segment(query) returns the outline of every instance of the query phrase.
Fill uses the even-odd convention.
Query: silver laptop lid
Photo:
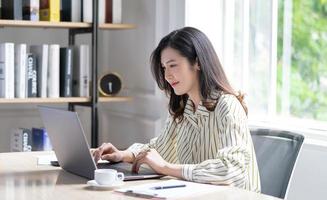
[[[42,106],[38,106],[41,116],[42,120],[50,139],[60,165],[63,169],[70,172],[90,179],[94,179],[94,170],[96,169],[96,165],[94,161],[90,152],[88,143],[86,138],[78,116],[76,112],[69,111],[46,107]]]

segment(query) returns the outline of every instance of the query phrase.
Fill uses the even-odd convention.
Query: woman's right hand
[[[100,159],[105,160],[116,162],[119,162],[124,160],[124,152],[119,150],[113,145],[110,143],[103,143],[101,146],[96,149],[92,150],[91,151],[95,161],[97,163]]]

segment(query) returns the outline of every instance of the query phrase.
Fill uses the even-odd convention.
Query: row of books
[[[30,45],[28,49],[27,44],[2,43],[0,46],[0,98],[8,98],[6,99],[18,98],[39,97],[44,98],[73,97],[89,97],[90,67],[90,54],[88,45],[82,45],[67,47],[61,47],[57,44]]]
[[[1,0],[1,19],[25,20],[36,21],[50,21],[57,22],[61,21],[80,22],[82,21],[92,23],[92,7],[93,0]],[[122,23],[122,0],[99,0],[99,14],[98,12],[99,19],[99,23]]]
[[[19,152],[40,151],[47,151],[52,150],[52,146],[50,140],[46,131],[44,128],[34,128],[30,129],[26,128],[15,128],[11,130],[10,148],[11,152]]]

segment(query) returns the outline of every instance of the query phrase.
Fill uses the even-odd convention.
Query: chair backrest
[[[261,192],[265,194],[271,195],[276,197],[284,199],[287,192],[288,187],[292,174],[298,155],[303,143],[304,138],[302,135],[291,132],[278,130],[264,129],[257,129],[251,128],[251,134],[254,146],[257,159],[261,182]]]

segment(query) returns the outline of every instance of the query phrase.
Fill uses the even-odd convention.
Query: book
[[[108,23],[112,23],[112,0],[106,0],[105,3],[105,22]]]
[[[15,46],[15,56],[14,54],[15,60],[15,85],[15,97],[18,98],[25,98],[26,96],[26,70],[27,72],[26,63],[27,54],[26,51],[27,45],[25,44],[18,44],[16,45]]]
[[[26,20],[35,21],[39,21],[39,0],[23,0],[22,11],[23,9],[23,19]]]
[[[72,82],[73,62],[73,48],[71,47],[62,47],[64,48],[60,48],[60,96],[63,97],[71,97],[72,95]]]
[[[87,45],[80,45],[74,47],[74,56],[73,83],[73,96],[78,97],[89,97],[90,95],[89,90],[90,72],[90,57],[89,46]]]
[[[1,4],[2,4],[1,0],[0,0],[0,18],[2,18],[2,5]]]
[[[98,13],[99,11],[98,16],[98,23],[101,24],[105,23],[105,7],[106,9],[105,5],[106,1],[105,3],[106,0],[99,0],[98,3]]]
[[[64,0],[61,5],[62,9],[61,14],[61,21],[79,22],[81,22],[81,12],[82,0]]]
[[[22,20],[22,15],[23,17],[22,10],[22,1],[20,0],[2,0],[1,3],[2,14],[0,16],[2,16],[2,19],[9,19],[18,20]]]
[[[60,55],[59,50],[60,48],[58,44],[51,44],[50,46],[49,44],[49,49],[48,68],[48,80],[47,91],[48,97],[54,98],[58,98],[60,93],[59,87],[60,81]]]
[[[89,23],[93,22],[92,16],[93,10],[92,0],[83,0],[82,7],[83,10],[82,15],[83,22],[87,22]]]
[[[32,150],[35,151],[47,151],[52,149],[51,143],[49,139],[48,135],[45,128],[32,128]]]
[[[42,21],[46,21],[59,22],[60,20],[60,0],[40,0],[40,20]]]
[[[30,48],[30,52],[35,55],[37,62],[37,72],[38,78],[37,76],[38,95],[36,96],[40,97],[45,98],[48,96],[47,93],[47,87],[48,65],[49,49],[49,45],[45,44],[41,45],[31,45]]]
[[[37,97],[38,93],[37,86],[37,65],[36,56],[30,53],[28,53],[27,56],[27,97]]]
[[[12,130],[10,142],[10,150],[13,152],[28,152],[32,151],[32,137],[31,130],[24,128],[16,128]]]
[[[120,0],[106,0],[105,5],[105,22],[108,23],[122,23],[122,1]]]
[[[93,9],[92,0],[83,0],[82,7],[82,16],[83,22],[93,23]],[[98,17],[98,23],[105,23],[105,0],[99,0],[98,3],[98,12],[99,10]]]
[[[1,44],[0,45],[0,98],[14,98],[15,94],[15,90],[14,81],[15,80],[14,75],[15,73],[14,68],[15,70],[14,63],[14,44],[12,43],[3,43]]]
[[[122,0],[112,0],[112,23],[122,23]]]

